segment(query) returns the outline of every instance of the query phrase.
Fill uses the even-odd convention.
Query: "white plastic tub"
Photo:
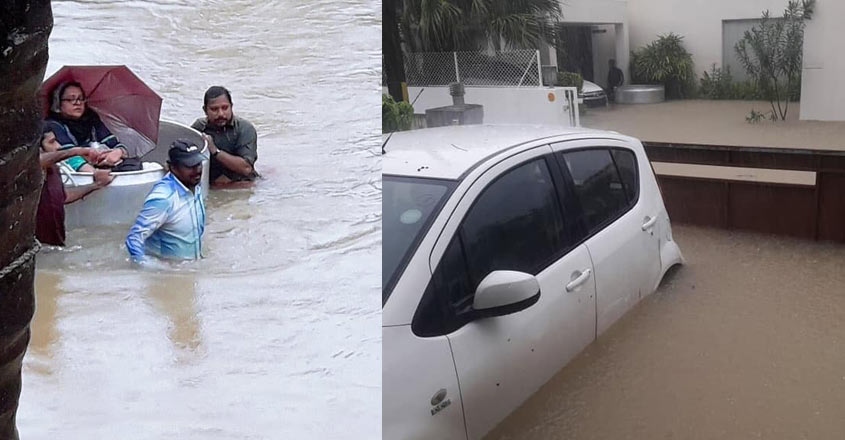
[[[142,156],[143,170],[113,173],[115,178],[109,185],[88,195],[83,199],[65,206],[65,223],[67,229],[83,227],[111,225],[131,225],[137,216],[151,187],[166,174],[167,151],[174,140],[181,138],[189,140],[203,147],[203,154],[208,155],[205,141],[199,132],[188,126],[176,122],[161,120],[159,138],[156,148]],[[77,186],[89,185],[93,183],[93,172],[66,172],[62,169],[62,178],[66,188]],[[204,196],[208,194],[208,183],[209,161],[204,159],[203,164],[202,188]]]

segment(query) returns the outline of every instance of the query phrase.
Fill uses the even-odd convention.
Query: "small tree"
[[[387,133],[396,131],[411,130],[413,122],[413,107],[409,103],[402,101],[397,102],[390,95],[382,94],[382,127],[383,133]]]
[[[772,18],[768,10],[763,12],[760,24],[745,32],[743,37],[734,47],[740,62],[748,74],[757,84],[760,89],[769,100],[772,108],[772,119],[786,120],[790,95],[800,85],[802,64],[803,37],[806,21],[812,18],[815,0],[790,0],[782,18]]]
[[[730,71],[730,67],[720,68],[713,63],[710,71],[704,71],[703,75],[700,79],[699,97],[710,99],[731,99],[734,97],[733,88],[733,80]]]
[[[664,84],[667,98],[687,98],[694,93],[695,83],[694,65],[691,54],[684,48],[682,43],[683,37],[670,32],[668,35],[661,35],[654,41],[644,47],[632,52],[631,62],[632,78],[635,82],[639,82],[651,84]]]

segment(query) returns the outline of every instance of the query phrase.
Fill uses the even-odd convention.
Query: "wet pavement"
[[[646,298],[571,362],[489,435],[487,439],[697,439],[733,438],[818,439],[841,438],[845,428],[845,309],[845,246],[758,234],[674,225],[674,234],[688,263],[670,272],[656,293]]]

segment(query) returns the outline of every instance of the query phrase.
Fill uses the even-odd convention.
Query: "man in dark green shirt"
[[[609,67],[607,79],[607,92],[608,98],[610,102],[615,102],[615,91],[616,87],[624,85],[624,74],[622,70],[616,66],[616,62],[615,59],[609,59],[608,64]]]
[[[203,109],[207,117],[198,119],[192,124],[193,128],[201,132],[207,141],[211,158],[209,176],[210,185],[242,181],[253,181],[258,175],[254,168],[257,157],[257,134],[253,125],[245,119],[234,116],[232,109],[232,101],[230,93],[226,88],[218,86],[212,86],[205,92]]]

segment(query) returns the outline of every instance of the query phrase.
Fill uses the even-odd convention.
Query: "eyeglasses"
[[[64,102],[68,102],[74,104],[86,103],[88,99],[81,97],[76,97],[74,98],[62,98],[61,101]]]

